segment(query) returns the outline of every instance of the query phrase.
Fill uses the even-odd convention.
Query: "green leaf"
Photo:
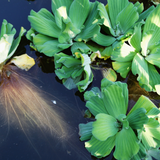
[[[115,85],[111,85],[106,88],[107,89],[102,90],[103,98],[104,103],[107,111],[108,111],[109,114],[116,118],[121,114],[126,114],[127,109],[128,105],[124,103],[127,101],[124,98],[123,91],[119,86]]]
[[[9,59],[15,52],[18,47],[21,40],[22,35],[23,36],[26,31],[22,26],[19,34],[19,35],[13,42],[11,47],[7,58]]]
[[[157,51],[157,52],[149,55],[145,58],[149,63],[157,66],[160,68],[160,49],[158,50]]]
[[[131,66],[132,62],[112,62],[113,69],[117,71],[119,74],[120,72],[120,74],[123,78],[127,78],[126,77],[131,68]]]
[[[105,107],[103,100],[97,96],[93,96],[95,97],[91,97],[89,100],[88,102],[87,100],[86,106],[94,116],[95,116],[100,113],[104,113],[108,114],[108,113]]]
[[[126,83],[118,82],[120,81],[114,82],[107,80],[109,79],[103,78],[101,82],[101,90],[103,93],[103,90],[107,90],[107,87],[111,85],[115,85],[119,86],[122,90],[122,93],[124,98],[123,98],[125,102],[126,109],[127,111],[128,105],[128,93],[127,84]]]
[[[147,150],[149,150],[151,147],[156,148],[157,146],[157,142],[147,133],[149,132],[146,132],[142,131],[141,136],[142,142]]]
[[[134,58],[132,64],[132,72],[134,75],[138,74],[137,81],[138,79],[139,83],[148,85],[149,83],[149,78],[148,65],[146,60],[138,53],[137,53]]]
[[[160,5],[159,5],[153,10],[154,11],[150,13],[146,20],[146,22],[144,26],[144,30],[143,33],[145,33],[151,30],[153,30],[155,34],[154,33],[155,37],[154,41],[157,42],[157,40],[159,40],[158,38],[160,35],[159,29],[160,25],[160,21],[159,17],[160,13]]]
[[[95,97],[96,96],[100,98],[101,98],[101,92],[98,87],[93,87],[90,91],[86,91],[84,94],[85,101],[86,99],[87,101],[90,100],[91,97]]]
[[[59,48],[58,45],[59,43],[57,39],[47,36],[46,36],[42,34],[37,34],[37,35],[33,37],[33,42],[35,46],[39,52],[43,53],[48,56],[51,57],[55,55],[55,53],[57,53],[65,49],[66,48]]]
[[[158,160],[160,156],[160,151],[157,147],[156,149],[150,149],[148,152],[148,154],[152,156],[153,157]]]
[[[87,53],[91,50],[90,49],[85,43],[81,42],[76,42],[72,45],[71,50],[72,53],[79,52],[86,54]]]
[[[101,141],[97,140],[93,135],[91,139],[91,140],[87,142],[85,142],[85,147],[91,154],[92,155],[98,158],[101,158],[106,156],[110,154],[115,144],[115,136],[109,138],[105,141]]]
[[[30,21],[31,25],[31,27],[37,31],[38,32],[42,34],[56,38],[58,38],[61,32],[60,28],[56,25],[55,20],[54,22],[52,17],[52,19],[47,19],[40,14],[35,12],[36,11],[31,10],[30,14],[32,15],[28,16],[28,20]]]
[[[160,114],[160,110],[157,108],[152,108],[147,114],[147,115],[149,118],[153,118],[159,114]]]
[[[103,68],[102,70],[102,74],[104,78],[106,78],[111,81],[115,82],[117,79],[117,75],[113,69],[111,68]]]
[[[121,34],[124,34],[127,30],[133,26],[138,19],[139,17],[139,13],[138,15],[137,8],[131,3],[130,3],[117,15],[116,20],[116,26],[118,26],[119,31],[120,29]]]
[[[146,19],[151,12],[156,8],[152,5],[153,6],[151,6],[146,10],[139,15],[139,20],[136,22],[139,22]]]
[[[114,136],[118,131],[119,130],[118,125],[118,124],[117,120],[113,117],[107,114],[102,113],[98,113],[100,114],[97,114],[95,118],[97,120],[94,122],[93,123],[92,127],[93,125],[92,133],[95,138],[101,141],[105,141],[106,140],[110,137]]]
[[[130,111],[128,114],[128,115],[132,113],[134,111],[139,108],[144,108],[147,112],[145,113],[148,113],[152,108],[156,108],[156,107],[152,101],[148,98],[142,95],[138,100],[134,106]]]
[[[148,117],[146,115],[146,110],[143,108],[139,108],[137,109],[127,116],[127,120],[129,121],[129,124],[132,129],[141,129],[145,123],[146,124],[148,121]]]
[[[155,130],[156,128],[160,126],[158,121],[157,120],[153,118],[149,118],[149,120],[147,124],[145,124],[145,128],[150,129],[148,130],[152,129]],[[150,131],[149,132],[150,134]]]
[[[99,32],[101,31],[97,32],[97,34],[94,34],[93,38],[91,38],[93,41],[100,45],[105,46],[109,46],[115,42],[116,40],[114,37],[105,35],[101,33]]]
[[[80,140],[83,141],[90,139],[92,136],[92,126],[93,122],[90,122],[86,124],[79,124],[79,130]]]
[[[74,0],[66,0],[68,1],[64,0],[52,0],[51,5],[52,7],[52,11],[55,15],[56,10],[63,6],[66,7],[67,12],[68,14],[69,10],[70,6],[73,1]]]
[[[120,159],[125,160],[130,159],[135,155],[137,154],[139,150],[139,146],[137,141],[138,141],[136,136],[132,129],[131,128],[130,126],[128,129],[124,129],[124,128],[119,132],[118,132],[116,136],[115,147],[114,157],[117,159]]]
[[[137,26],[135,26],[133,35],[132,36],[129,42],[130,42],[130,44],[134,47],[136,52],[139,52],[141,49],[141,44],[140,46],[141,42],[141,26],[139,25]]]
[[[112,28],[115,29],[116,29],[116,19],[118,14],[129,4],[128,0],[117,0],[119,1],[115,0],[108,0],[108,4],[109,16],[111,20]]]
[[[98,8],[101,19],[104,19],[103,25],[107,27],[107,29],[108,27],[110,31],[113,36],[115,36],[114,30],[112,28],[110,20],[108,14],[104,5],[105,4],[100,3],[98,6]]]
[[[111,57],[111,59],[119,62],[127,62],[132,61],[134,57],[136,54],[135,49],[127,44],[123,42],[118,42],[120,43],[117,43],[114,47]]]
[[[82,27],[88,15],[90,8],[90,4],[89,0],[74,0],[71,5],[70,8],[69,12],[69,16],[72,22],[76,28],[81,29],[82,29]]]

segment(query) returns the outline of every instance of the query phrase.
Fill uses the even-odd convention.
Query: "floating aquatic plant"
[[[120,73],[123,78],[125,78],[130,70],[131,70],[134,75],[138,75],[137,80],[138,80],[141,87],[148,91],[158,92],[156,93],[160,94],[160,76],[157,69],[155,68],[160,68],[159,60],[160,55],[159,51],[160,47],[159,39],[160,27],[160,21],[159,17],[160,13],[160,5],[158,5],[154,11],[147,17],[144,27],[139,24],[134,27],[134,32],[128,42],[120,42],[114,45],[113,47],[113,51],[111,51],[111,59],[116,61],[112,63],[115,70]]]
[[[159,129],[159,121],[156,119],[159,115],[159,110],[146,96],[141,96],[130,112],[127,115],[128,103],[128,93],[127,84],[119,82],[112,82],[104,78],[101,83],[101,91],[96,87],[92,88],[92,90],[85,92],[84,96],[87,101],[86,106],[95,118],[95,121],[89,122],[86,124],[80,124],[79,126],[80,130],[79,134],[82,141],[90,140],[85,142],[85,146],[88,151],[94,156],[98,158],[104,157],[110,154],[113,148],[115,147],[115,150],[113,154],[116,159],[130,159],[137,155],[144,148],[148,150],[152,148],[156,148],[160,146],[156,145],[149,145],[147,149],[145,145],[146,141],[149,143],[149,139],[145,141],[142,137],[142,132],[145,132],[147,136],[152,136],[150,137],[159,139],[158,136],[160,134]],[[149,132],[151,129],[149,131],[145,130],[147,126],[151,126],[154,128],[153,135]],[[146,157],[146,152],[144,152],[144,153]],[[154,118],[151,118],[152,115]],[[140,143],[142,140],[142,144]]]
[[[80,41],[84,40],[85,42],[92,38],[100,29],[99,24],[102,24],[103,20],[101,19],[99,20],[100,17],[97,9],[99,2],[95,2],[93,3],[88,0],[67,0],[69,1],[63,0],[52,0],[52,10],[53,14],[51,13],[47,10],[43,8],[38,12],[31,10],[29,17],[28,15],[28,20],[29,20],[31,24],[31,28],[27,33],[27,38],[32,41],[33,41],[33,43],[32,47],[50,57],[59,52],[73,45],[74,41]]]
[[[90,52],[90,48],[85,44],[81,42],[78,42],[74,44],[71,49],[73,53],[73,55],[69,55],[62,53],[63,52],[54,55],[55,67],[56,70],[55,71],[56,75],[61,79],[65,87],[69,89],[77,88],[77,86],[80,92],[84,91],[92,81],[93,79],[93,74],[90,67],[91,61],[89,56],[90,55],[86,54]]]

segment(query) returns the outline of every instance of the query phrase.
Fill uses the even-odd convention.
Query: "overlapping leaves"
[[[100,158],[109,155],[114,147],[115,145],[114,157],[117,159],[121,159],[123,160],[138,157],[142,158],[139,154],[143,151],[143,148],[148,149],[147,150],[153,147],[156,148],[158,146],[151,146],[151,145],[147,148],[145,148],[145,143],[144,139],[145,135],[141,136],[142,132],[146,132],[146,135],[158,140],[160,138],[156,137],[160,134],[158,127],[160,122],[156,119],[152,120],[153,118],[158,117],[159,113],[159,109],[157,109],[155,105],[147,98],[142,95],[130,112],[127,115],[128,103],[128,91],[126,83],[116,82],[112,82],[104,78],[101,83],[101,91],[95,87],[90,91],[85,92],[84,96],[87,101],[86,106],[89,110],[95,117],[96,120],[94,122],[90,122],[86,124],[79,124],[81,140],[90,140],[85,142],[85,146],[88,151],[94,156]],[[149,126],[154,130],[151,133],[151,129],[144,131],[144,127],[148,127]],[[143,159],[146,155],[146,152],[143,153]],[[139,144],[138,141],[142,141],[143,142]]]

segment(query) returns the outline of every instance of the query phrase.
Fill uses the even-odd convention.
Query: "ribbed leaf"
[[[52,4],[52,11],[55,15],[56,10],[62,6],[65,6],[68,14],[70,6],[73,1],[74,0],[66,0],[68,1],[64,0],[52,0],[51,4],[52,2],[51,6]]]
[[[145,124],[145,128],[147,128],[147,130],[146,131],[151,129],[156,130],[157,128],[158,126],[159,128],[159,123],[156,119],[152,118],[149,118],[149,120],[147,124]],[[152,132],[149,131],[148,133],[150,134]],[[152,135],[151,134],[151,136],[152,136]]]
[[[117,16],[128,4],[129,3],[128,0],[108,0],[108,6],[109,14],[111,21],[113,30],[114,29],[116,29],[116,20]]]
[[[88,100],[90,101],[87,101],[86,106],[94,116],[95,116],[100,113],[104,113],[108,114],[108,113],[104,105],[104,103],[102,99],[96,96],[92,97]]]
[[[123,91],[119,86],[115,85],[111,85],[107,87],[106,90],[104,90],[102,91],[104,104],[105,104],[106,109],[110,115],[111,115],[116,118],[121,114],[126,114],[127,109],[127,105],[125,103],[124,94],[123,96]]]
[[[143,130],[141,136],[142,142],[147,150],[149,150],[151,147],[156,148],[157,147],[157,143],[156,142],[148,133],[149,132],[145,132]]]
[[[160,110],[157,108],[152,108],[147,114],[147,115],[149,118],[153,118],[159,114],[160,112]]]
[[[132,3],[130,3],[126,6],[128,7],[126,7],[120,12],[116,18],[116,25],[118,25],[118,27],[120,30],[123,35],[129,28],[131,28],[138,19],[139,17],[139,15],[137,11],[137,8],[135,7],[134,6]]]
[[[117,43],[114,47],[111,57],[111,59],[119,62],[127,62],[132,61],[134,57],[136,54],[135,49],[127,44],[123,42],[119,42],[121,43]]]
[[[148,91],[153,91],[158,93],[159,95],[160,93],[160,91],[158,86],[160,83],[160,75],[154,66],[150,64],[148,64],[148,68],[149,74],[150,79],[149,80]]]
[[[114,30],[112,28],[110,20],[108,14],[104,5],[105,4],[100,3],[98,6],[98,8],[101,19],[104,19],[103,25],[107,27],[107,29],[108,27],[110,31],[113,36],[115,36]]]
[[[109,79],[103,78],[101,82],[101,90],[103,93],[103,90],[107,90],[107,87],[111,85],[115,85],[113,86],[117,85],[118,86],[122,89],[122,93],[124,98],[123,98],[125,102],[126,109],[127,111],[128,105],[128,93],[127,84],[126,83],[118,82],[120,81],[114,82],[107,80]]]
[[[87,53],[91,50],[90,49],[85,43],[81,42],[76,42],[72,45],[71,50],[71,52],[74,53],[76,52]]]
[[[119,132],[118,132],[116,136],[115,147],[114,157],[117,159],[120,159],[125,160],[130,159],[135,155],[137,154],[139,150],[139,146],[137,141],[138,141],[136,136],[132,129],[130,127],[127,129],[123,129]]]
[[[139,25],[137,26],[135,26],[133,35],[132,36],[129,42],[130,42],[130,44],[134,47],[136,52],[139,52],[141,49],[141,44],[140,46],[141,42],[141,26]]]
[[[96,97],[97,96],[99,98],[103,97],[101,96],[101,92],[98,87],[93,87],[90,91],[86,91],[84,94],[84,96],[85,100],[89,101],[91,97]]]
[[[21,38],[24,34],[26,31],[22,26],[19,34],[19,35],[13,42],[11,47],[7,58],[9,59],[14,53],[18,47],[21,40]]]
[[[101,141],[97,140],[93,135],[91,139],[91,140],[87,142],[85,142],[85,147],[91,154],[92,155],[98,158],[101,158],[106,156],[110,154],[115,144],[115,136],[109,138],[105,141]]]
[[[42,34],[37,34],[37,35],[33,37],[33,42],[35,46],[39,52],[43,53],[48,56],[51,57],[56,53],[61,51],[65,49],[63,48],[59,48],[57,47],[59,43],[57,39],[46,36]]]
[[[93,41],[100,45],[105,46],[110,46],[112,44],[114,44],[112,43],[116,41],[116,39],[114,37],[105,35],[99,32],[92,37],[94,38],[91,38]]]
[[[76,28],[81,29],[88,15],[90,8],[90,4],[89,0],[74,0],[71,5],[70,8],[69,12],[69,16],[72,22]]]
[[[145,58],[149,63],[157,66],[160,68],[160,50],[157,50],[157,52],[149,55]]]
[[[86,124],[79,124],[79,130],[80,140],[82,141],[90,139],[92,135],[92,126],[93,122],[90,122]]]
[[[105,141],[106,140],[110,137],[114,136],[118,131],[119,130],[118,125],[118,124],[117,120],[113,117],[107,114],[102,113],[98,114],[97,114],[95,118],[97,120],[94,122],[93,123],[92,127],[93,125],[92,133],[95,138],[101,141]]]
[[[131,113],[131,114],[127,116],[127,120],[129,121],[129,124],[132,129],[141,129],[145,123],[146,124],[148,121],[148,117],[146,115],[146,110],[143,108],[139,108],[137,109]]]
[[[132,113],[134,111],[139,108],[144,108],[147,112],[148,113],[152,108],[156,108],[156,107],[152,101],[150,101],[150,99],[142,95],[138,100],[134,106],[128,114],[128,115]]]
[[[112,65],[115,71],[116,70],[119,74],[120,72],[120,74],[123,78],[127,78],[126,77],[131,68],[131,63],[133,62],[112,62]]]
[[[139,83],[148,85],[149,83],[149,78],[148,65],[146,60],[138,53],[137,53],[134,58],[132,64],[132,72],[134,75],[138,74],[137,81],[138,79]]]
[[[38,32],[45,35],[53,37],[58,38],[61,32],[60,28],[56,25],[55,21],[52,20],[54,19],[48,20],[50,19],[47,19],[40,14],[37,13],[32,10],[31,10],[30,14],[32,15],[28,16],[28,20],[30,21],[31,25],[31,27],[35,29]]]
[[[150,13],[146,20],[146,22],[144,28],[144,32],[143,30],[144,33],[150,30],[153,30],[154,32],[157,36],[157,38],[160,34],[159,32],[156,32],[159,30],[160,24],[160,17],[159,19],[160,11],[160,5],[158,5],[153,11],[152,13],[151,11],[151,15]]]

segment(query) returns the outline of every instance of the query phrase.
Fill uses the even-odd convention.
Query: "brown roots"
[[[10,125],[12,124],[16,126],[19,125],[24,132],[27,130],[31,129],[31,131],[34,127],[38,127],[42,132],[47,131],[49,131],[52,135],[56,135],[60,138],[66,139],[67,136],[68,138],[68,126],[67,124],[60,115],[54,106],[54,104],[50,104],[46,102],[48,101],[43,97],[45,97],[44,93],[26,78],[18,74],[15,69],[15,66],[9,65],[5,65],[7,66],[4,66],[0,76],[1,85],[0,86],[0,109],[2,116],[6,122]]]

